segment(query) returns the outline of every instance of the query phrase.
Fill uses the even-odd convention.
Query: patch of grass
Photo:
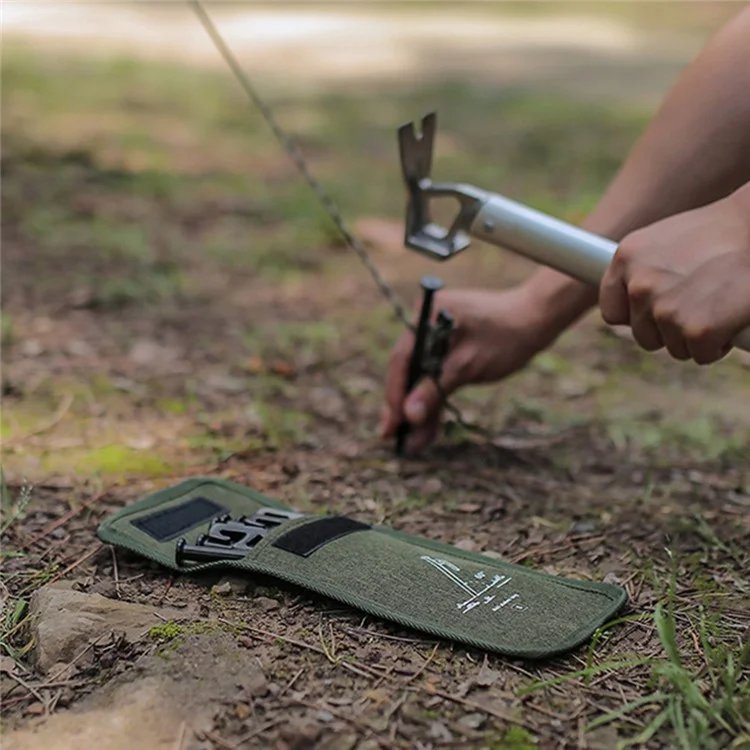
[[[510,726],[504,733],[501,738],[492,740],[489,746],[490,750],[536,750],[539,745],[535,738],[529,731],[522,727],[514,726]]]
[[[136,475],[144,477],[156,477],[167,473],[174,468],[151,451],[141,451],[121,445],[113,444],[93,448],[84,452],[76,452],[75,457],[70,459],[68,463],[73,470],[82,475],[98,475],[113,479]]]
[[[267,402],[257,404],[256,410],[261,422],[267,447],[278,450],[303,441],[309,433],[312,420],[310,415],[295,409],[283,407]]]
[[[17,662],[23,658],[33,645],[33,640],[18,648],[14,643],[17,634],[21,632],[29,618],[27,601],[23,598],[7,597],[3,605],[0,623],[0,649]]]
[[[624,417],[606,421],[606,430],[610,439],[618,450],[622,450],[631,445],[642,451],[652,451],[654,456],[662,456],[662,460],[668,462],[676,454],[695,456],[707,461],[740,457],[745,453],[750,442],[750,434],[740,428],[727,428],[718,418],[707,415],[691,420],[680,420],[660,415],[647,414],[640,416]]]
[[[15,341],[15,333],[13,317],[5,311],[0,316],[0,344],[2,347],[11,346]]]
[[[750,736],[750,642],[738,643],[723,632],[720,612],[701,604],[694,608],[677,612],[675,592],[678,573],[673,563],[665,603],[658,602],[652,615],[637,615],[620,618],[600,629],[595,635],[590,646],[588,664],[584,669],[547,680],[533,683],[518,692],[521,696],[548,686],[557,685],[580,678],[588,685],[596,674],[634,667],[648,667],[649,678],[644,686],[654,689],[590,721],[584,729],[589,732],[633,714],[641,717],[641,730],[618,743],[617,750],[645,745],[655,737],[670,736],[673,747],[683,750],[718,750],[729,747],[743,747],[742,738]],[[593,664],[593,653],[605,631],[635,619],[653,621],[662,651],[660,656],[634,657]],[[693,630],[698,639],[680,646],[678,634]],[[699,646],[701,650],[697,667],[692,659],[693,650]],[[646,722],[642,719],[644,711],[651,711]],[[733,738],[740,743],[729,744]]]
[[[654,619],[666,658],[652,662],[652,678],[657,690],[598,718],[588,725],[588,731],[608,723],[644,706],[656,706],[658,711],[641,732],[618,745],[618,749],[645,744],[664,727],[670,729],[677,746],[682,750],[693,750],[697,748],[716,750],[727,747],[728,738],[750,739],[750,681],[745,670],[750,664],[750,641],[738,651],[716,640],[716,615],[708,615],[702,608],[697,618],[697,626],[706,667],[700,675],[684,663],[677,644],[677,629],[672,600],[665,609],[661,603],[657,604]]]
[[[156,639],[165,640],[171,640],[184,633],[184,626],[183,626],[171,620],[161,624],[153,626],[149,629],[149,636]]]
[[[0,481],[2,504],[2,514],[3,518],[0,524],[0,535],[4,534],[19,520],[24,517],[32,496],[33,486],[25,483],[21,488],[15,500],[6,483],[4,473],[0,466]]]

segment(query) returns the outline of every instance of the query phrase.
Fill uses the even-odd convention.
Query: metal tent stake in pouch
[[[402,172],[408,195],[405,232],[405,245],[436,260],[445,261],[469,247],[471,236],[509,250],[587,284],[598,286],[618,247],[617,243],[589,232],[497,194],[464,183],[435,183],[430,177],[436,126],[436,113],[430,113],[421,121],[421,133],[416,132],[414,123],[408,123],[397,129]],[[432,222],[430,214],[430,199],[451,197],[457,200],[460,208],[451,226],[446,229]],[[750,329],[745,329],[734,338],[733,345],[750,352]]]

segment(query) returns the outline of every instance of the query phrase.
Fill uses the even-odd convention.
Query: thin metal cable
[[[335,203],[311,173],[300,151],[280,126],[270,109],[257,93],[198,0],[191,0],[188,4],[192,6],[198,17],[212,40],[237,78],[242,87],[261,112],[275,134],[295,163],[310,186],[326,208],[330,217],[334,222],[349,246],[357,254],[384,296],[389,301],[400,320],[411,330],[416,329],[398,296],[381,275],[362,244],[349,228]]]

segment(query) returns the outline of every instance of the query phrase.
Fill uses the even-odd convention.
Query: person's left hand
[[[723,358],[731,349],[734,336],[750,324],[750,203],[747,186],[729,197],[704,207],[667,218],[630,234],[623,239],[599,287],[599,305],[603,320],[612,325],[629,325],[637,343],[646,351],[655,351],[665,347],[674,358],[706,365]]]

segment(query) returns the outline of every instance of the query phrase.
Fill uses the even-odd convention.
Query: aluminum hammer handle
[[[470,235],[494,245],[500,246],[590,285],[598,286],[617,249],[618,244],[499,195],[490,193],[477,213],[469,229]],[[731,343],[738,348],[750,352],[750,328],[746,328],[737,335]]]

